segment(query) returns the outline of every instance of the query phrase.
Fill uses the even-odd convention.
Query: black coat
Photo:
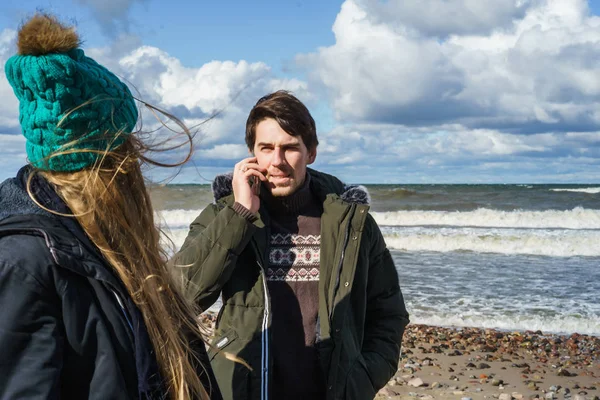
[[[24,168],[17,178],[8,180],[0,185],[0,399],[165,399],[165,389],[159,374],[153,349],[142,316],[120,281],[74,220],[45,212],[33,203],[24,189],[24,184],[28,170]],[[34,183],[37,198],[52,209],[59,210],[66,206],[43,179],[37,177]],[[208,375],[199,371],[205,387],[212,387],[213,400],[221,398],[202,343],[196,346],[197,354],[209,371]]]

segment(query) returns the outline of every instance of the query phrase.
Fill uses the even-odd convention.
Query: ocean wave
[[[408,211],[372,212],[372,214],[379,225],[398,226],[464,226],[497,227],[538,228],[596,229],[600,229],[600,210],[577,207],[571,210],[524,211],[520,210],[506,211],[482,208],[472,211],[459,212],[455,211],[424,211],[420,210]]]
[[[396,228],[392,230],[383,229],[384,238],[389,249],[410,252],[462,252],[466,251],[479,253],[522,254],[558,257],[572,257],[576,256],[593,257],[600,257],[600,231],[584,231],[562,230],[551,231],[504,229],[487,230],[470,228],[446,228],[440,229],[419,227],[415,229]],[[181,247],[188,233],[188,228],[173,229],[166,229],[166,233],[177,249]]]
[[[374,189],[373,193],[377,193],[377,195],[383,198],[396,198],[400,199],[408,196],[412,196],[421,194],[415,190],[399,187],[398,188],[394,188],[383,190],[378,191]]]
[[[512,211],[505,211],[482,208],[472,211],[425,211],[421,210],[407,211],[372,212],[373,217],[380,226],[453,226],[535,228],[593,229],[600,229],[600,210],[577,207],[571,210],[522,211],[518,210]],[[187,228],[200,213],[202,209],[177,209],[157,211],[157,221],[162,227],[167,226],[172,229]]]
[[[550,191],[559,192],[576,192],[592,194],[596,194],[600,193],[600,187],[592,187],[588,188],[579,188],[575,189],[561,188],[550,189]]]
[[[156,216],[158,224],[162,227],[167,227],[171,229],[188,228],[193,221],[198,217],[202,210],[203,209],[176,209],[174,210],[162,210],[156,212]]]
[[[496,210],[483,209],[467,212],[419,211],[398,211],[373,214],[381,228],[387,244],[390,249],[412,252],[422,251],[445,252],[466,251],[484,253],[515,254],[526,254],[558,257],[589,256],[593,257],[600,256],[600,210],[577,208],[572,210],[562,211],[519,211],[507,212]],[[175,248],[180,248],[189,232],[189,226],[202,210],[194,210],[167,210],[157,213],[159,224],[173,242]]]
[[[592,317],[586,318],[577,313],[565,313],[548,316],[529,314],[518,314],[504,315],[498,312],[482,313],[472,310],[464,310],[464,312],[452,312],[440,310],[433,310],[429,307],[415,306],[409,301],[405,304],[410,314],[411,323],[448,327],[472,327],[513,331],[539,330],[544,333],[567,334],[577,333],[596,336],[600,336],[600,319]],[[222,305],[220,297],[207,311],[217,313]]]
[[[551,318],[532,315],[521,315],[505,316],[497,314],[487,315],[473,315],[425,313],[418,310],[412,310],[411,315],[411,323],[439,326],[464,327],[474,327],[505,330],[514,330],[523,331],[530,330],[534,331],[539,330],[545,333],[568,334],[576,333],[596,336],[600,336],[600,323],[598,319],[585,319],[575,315],[559,315]]]
[[[418,251],[448,252],[467,251],[482,253],[517,254],[526,254],[559,257],[588,256],[600,256],[600,231],[570,230],[507,229],[469,228],[431,228],[427,227],[401,228],[396,227],[392,229],[383,229],[384,237],[388,247],[392,249],[411,252]]]

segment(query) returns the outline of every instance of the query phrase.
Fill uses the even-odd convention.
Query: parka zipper
[[[268,400],[268,379],[269,373],[268,369],[269,361],[269,347],[268,328],[271,316],[270,315],[270,298],[267,285],[266,271],[261,262],[262,254],[258,248],[257,244],[252,239],[251,243],[257,256],[257,261],[263,280],[263,287],[265,299],[265,310],[263,314],[261,342],[261,400]],[[225,201],[221,201],[221,209],[227,205]],[[268,232],[266,237],[269,237]]]
[[[257,263],[260,269],[263,280],[263,287],[265,299],[265,309],[263,315],[261,339],[261,400],[268,400],[268,390],[269,386],[268,382],[269,372],[268,368],[269,362],[269,345],[268,328],[271,316],[270,315],[270,299],[267,282],[266,272],[260,260],[261,256],[261,252],[259,251],[255,242],[252,242],[254,248],[257,254]]]
[[[265,310],[263,318],[262,331],[262,354],[261,359],[262,375],[261,398],[265,400],[268,400],[268,381],[269,347],[268,328],[270,316],[270,296],[269,296],[266,278],[266,274],[263,267],[259,261],[258,263],[262,271],[263,279],[263,285],[265,296]]]
[[[343,244],[342,251],[338,265],[337,269],[336,282],[334,286],[333,296],[331,300],[331,307],[329,315],[330,327],[331,327],[333,322],[332,320],[334,307],[335,297],[339,288],[340,283],[341,279],[341,273],[344,260],[345,256],[345,253],[349,238],[352,224],[351,224],[353,216],[356,206],[353,204],[349,213],[349,218],[345,233]]]
[[[113,292],[113,293],[118,303],[130,329],[132,333],[135,337],[135,332],[133,326],[133,325],[127,312],[125,306],[117,292],[112,288],[109,289]]]

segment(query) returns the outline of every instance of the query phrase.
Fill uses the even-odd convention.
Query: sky
[[[177,116],[195,132],[193,158],[180,169],[152,169],[147,172],[152,180],[179,183],[208,183],[216,174],[228,171],[249,152],[244,144],[245,121],[252,106],[261,96],[279,89],[290,90],[307,105],[316,121],[320,144],[314,168],[333,174],[350,183],[600,183],[600,0],[297,0],[289,1],[267,0],[172,1],[146,0],[3,0],[0,6],[0,180],[13,176],[26,161],[24,137],[20,133],[18,103],[4,75],[4,64],[15,52],[16,32],[20,24],[37,10],[49,12],[76,26],[84,51],[126,81],[140,98]],[[141,130],[152,132],[148,138],[168,137],[169,129],[154,131],[159,124],[145,111]],[[175,161],[182,153],[161,156]]]

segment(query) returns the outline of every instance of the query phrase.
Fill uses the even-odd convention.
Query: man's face
[[[307,149],[301,137],[294,137],[285,132],[274,119],[268,118],[259,123],[256,127],[256,136],[253,151],[259,165],[267,170],[268,185],[273,195],[278,197],[291,195],[303,185],[305,178],[307,165],[312,164],[316,157],[316,149],[311,151]]]

